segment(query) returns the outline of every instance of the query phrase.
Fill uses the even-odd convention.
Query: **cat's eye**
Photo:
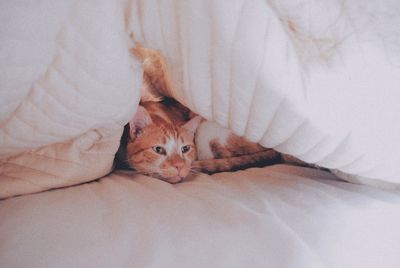
[[[153,151],[157,153],[157,154],[164,155],[166,154],[166,152],[164,148],[160,146],[155,146],[151,148],[154,150]]]
[[[181,149],[182,153],[187,153],[190,149],[190,145],[184,145],[186,146],[182,146]]]

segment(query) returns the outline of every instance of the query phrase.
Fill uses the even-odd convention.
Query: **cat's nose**
[[[179,171],[184,167],[184,162],[180,161],[176,162],[172,165]]]

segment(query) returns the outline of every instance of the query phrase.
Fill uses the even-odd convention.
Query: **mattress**
[[[72,187],[7,199],[0,202],[0,267],[230,267],[341,267],[400,267],[400,194],[345,182],[328,172],[307,168],[281,165],[229,173],[222,173],[211,176],[201,175],[190,181],[175,185],[127,171],[118,171],[96,181]]]

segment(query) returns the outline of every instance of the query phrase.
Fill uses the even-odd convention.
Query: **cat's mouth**
[[[190,174],[190,170],[181,170],[173,172],[174,171],[168,170],[163,170],[157,171],[151,170],[137,169],[139,168],[135,169],[138,173],[152,177],[169,183],[174,184],[179,183],[185,180]]]
[[[149,174],[144,173],[144,174],[152,177],[169,183],[174,184],[182,182],[185,178],[178,175],[172,176],[170,177],[164,176],[160,174]]]
[[[180,170],[177,170],[174,172],[169,171],[164,174],[159,174],[159,179],[160,179],[169,183],[174,184],[181,182],[188,176],[190,172],[184,169]]]

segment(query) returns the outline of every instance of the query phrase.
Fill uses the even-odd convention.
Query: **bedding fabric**
[[[232,173],[223,173],[212,176],[202,175],[189,182],[173,185],[145,176],[134,176],[130,173],[117,172],[97,181],[73,187],[8,199],[0,202],[0,267],[215,267],[283,267],[287,268],[336,267],[376,267],[395,268],[400,267],[400,205],[400,195],[366,186],[355,185],[339,181],[332,174],[312,169],[279,165],[260,169],[253,169]]]
[[[176,1],[135,0],[127,1],[0,1],[0,83],[0,198],[75,184],[95,179],[110,172],[122,127],[134,113],[139,99],[142,80],[142,67],[129,53],[135,42],[160,51],[166,58],[173,84],[172,95],[206,118],[211,119],[252,140],[312,163],[335,170],[344,178],[351,181],[396,188],[400,180],[400,104],[400,77],[399,58],[400,2],[396,0],[351,0],[213,1],[180,0]],[[96,154],[101,158],[96,165],[92,157]]]

